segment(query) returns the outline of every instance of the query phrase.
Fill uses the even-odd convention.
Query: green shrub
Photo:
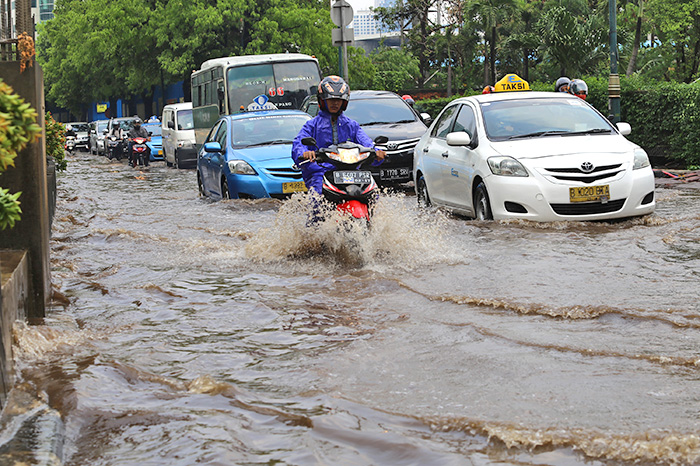
[[[50,112],[47,112],[45,116],[46,151],[47,157],[52,157],[54,160],[56,169],[60,171],[66,170],[67,162],[65,159],[65,126],[61,123],[54,120]]]

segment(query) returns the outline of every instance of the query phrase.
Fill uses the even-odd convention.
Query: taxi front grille
[[[550,204],[551,207],[556,214],[561,215],[569,215],[573,216],[578,215],[589,215],[616,212],[623,208],[626,199],[620,199],[618,200],[609,201],[605,203],[599,202],[571,203],[561,204]]]
[[[578,167],[564,168],[545,168],[545,174],[560,181],[568,181],[588,184],[602,180],[612,178],[623,172],[622,164],[616,164],[612,165],[600,166],[593,168],[592,172],[586,173]]]
[[[292,168],[284,167],[277,168],[268,168],[264,170],[271,176],[276,177],[287,178],[297,180],[301,180],[302,176],[301,172]]]

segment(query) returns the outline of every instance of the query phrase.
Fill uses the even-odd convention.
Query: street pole
[[[608,90],[609,96],[609,118],[611,122],[616,123],[621,121],[620,102],[620,78],[618,72],[618,54],[617,39],[616,16],[616,0],[609,0],[609,12],[610,32],[609,36],[610,52],[610,70]]]

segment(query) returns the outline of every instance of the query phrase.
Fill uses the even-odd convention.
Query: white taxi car
[[[625,138],[631,131],[630,124],[624,123],[612,124],[583,99],[569,94],[549,92],[531,92],[525,81],[526,92],[498,92],[456,99],[446,106],[416,146],[414,154],[414,175],[416,194],[421,205],[436,205],[460,214],[484,220],[523,219],[539,221],[604,220],[647,215],[655,210],[654,175],[645,151]],[[498,84],[513,89],[520,78],[509,74]]]

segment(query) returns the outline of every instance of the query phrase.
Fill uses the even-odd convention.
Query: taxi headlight
[[[642,148],[638,148],[634,150],[634,163],[633,168],[634,170],[644,168],[650,166],[650,162],[647,154]]]
[[[256,171],[246,162],[242,160],[229,160],[228,165],[229,169],[232,174],[249,175],[257,175]]]
[[[499,156],[497,157],[490,157],[488,160],[489,167],[493,174],[497,175],[506,176],[528,177],[529,176],[527,171],[522,164],[512,157],[504,156]]]

